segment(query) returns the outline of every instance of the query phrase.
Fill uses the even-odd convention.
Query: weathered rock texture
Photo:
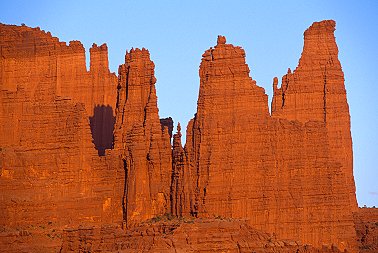
[[[350,128],[350,120],[349,107],[347,101],[344,83],[344,76],[338,56],[338,48],[336,44],[334,35],[335,27],[335,21],[331,20],[320,22],[316,22],[304,32],[304,45],[302,54],[297,67],[293,73],[288,72],[288,74],[282,77],[282,83],[279,89],[276,82],[273,86],[274,94],[272,102],[272,117],[299,121],[303,123],[310,121],[320,121],[325,123],[330,147],[330,156],[334,158],[341,163],[341,168],[345,173],[347,180],[345,186],[348,187],[350,205],[356,212],[357,206],[353,173],[353,163],[352,144]]]
[[[164,131],[164,128],[166,127],[168,128],[168,132],[171,139],[172,137],[172,136],[174,125],[173,119],[170,117],[166,118],[164,118],[160,119],[161,127],[162,127],[162,131]]]
[[[44,101],[49,97],[71,98],[75,102],[80,102],[84,104],[88,116],[92,118],[91,125],[96,146],[100,153],[104,153],[105,148],[111,148],[112,138],[108,133],[104,138],[101,130],[108,132],[114,122],[104,121],[100,124],[98,118],[106,117],[110,118],[114,117],[116,98],[116,89],[117,79],[114,73],[110,73],[108,66],[107,51],[106,43],[99,47],[95,43],[90,50],[90,71],[86,71],[85,56],[85,49],[79,41],[71,41],[68,47],[65,42],[60,42],[57,37],[52,37],[50,33],[46,33],[38,28],[33,29],[25,26],[20,27],[0,24],[1,28],[1,77],[0,75],[1,89],[10,92],[16,92],[24,84],[29,96],[38,101]],[[110,106],[110,112],[95,109],[102,106]],[[6,139],[12,142],[12,137]],[[5,129],[10,128],[10,123]]]
[[[282,240],[278,239],[273,236],[254,229],[243,221],[222,219],[191,220],[151,221],[134,228],[126,233],[114,227],[68,229],[64,231],[61,252],[122,252],[126,253],[139,252],[157,252],[161,253],[166,252],[200,252],[202,253],[220,252],[240,253],[238,252],[274,253],[290,253],[294,252],[301,253],[321,253],[342,252],[333,246],[325,246],[320,249],[291,240]]]
[[[275,96],[273,101],[272,116],[269,115],[267,96],[264,91],[249,75],[249,69],[245,62],[245,53],[243,49],[227,44],[225,37],[219,36],[217,45],[204,52],[200,68],[200,87],[197,112],[193,121],[189,123],[187,141],[185,148],[188,156],[190,174],[195,176],[193,188],[194,202],[191,213],[201,217],[223,216],[237,218],[247,218],[250,224],[259,229],[277,234],[280,238],[294,238],[318,246],[335,243],[340,249],[356,250],[355,233],[352,212],[356,204],[354,193],[354,184],[351,163],[351,146],[348,106],[346,100],[342,72],[337,56],[337,49],[333,35],[334,21],[324,21],[311,26],[305,33],[305,42],[304,51],[298,69],[308,66],[303,75],[297,74],[293,80],[303,81],[303,85],[293,85],[293,93],[287,92],[284,98],[284,106],[277,102],[279,90],[275,87]],[[324,63],[327,67],[327,79],[320,71]],[[290,81],[288,89],[285,83],[281,89],[290,90]],[[312,55],[310,51],[312,46],[315,51]],[[285,115],[286,105],[289,112]],[[324,96],[324,85],[327,89]],[[322,92],[320,97],[318,89]]]
[[[0,159],[0,190],[1,194],[0,217],[0,225],[6,227],[41,226],[47,222],[58,228],[71,224],[83,224],[115,222],[117,219],[112,207],[116,203],[113,198],[113,185],[116,175],[98,155],[93,145],[88,116],[97,117],[93,110],[96,104],[109,104],[109,109],[115,106],[115,76],[107,70],[106,48],[105,44],[98,49],[95,45],[91,50],[92,54],[91,71],[86,72],[84,49],[80,42],[70,42],[69,46],[37,28],[11,26],[0,24],[0,31]]]
[[[280,89],[275,77],[271,116],[269,112],[267,94],[250,76],[243,49],[226,43],[226,38],[219,35],[217,45],[204,52],[200,68],[200,87],[197,112],[186,128],[186,148],[182,148],[180,124],[171,144],[173,122],[171,118],[159,119],[153,62],[147,49],[133,49],[125,55],[125,63],[119,67],[118,78],[109,72],[106,45],[98,46],[94,44],[90,50],[90,71],[85,70],[85,49],[79,41],[73,41],[68,45],[38,28],[20,27],[0,24],[0,244],[7,252],[60,250],[68,251],[172,252],[176,251],[215,252],[337,252],[339,248],[354,252],[357,248],[355,224],[361,245],[375,250],[376,237],[373,222],[366,227],[365,214],[351,215],[357,211],[354,189],[349,113],[342,71],[337,56],[333,21],[323,21],[312,25],[305,33],[305,43],[301,59],[295,71],[284,76]],[[181,217],[172,221],[142,223],[150,218],[155,221],[171,215]],[[320,250],[293,242],[313,245]]]
[[[123,210],[125,224],[129,227],[142,221],[170,211],[170,185],[172,165],[172,159],[170,139],[167,126],[162,130],[158,113],[156,91],[155,87],[156,79],[154,75],[154,64],[150,59],[149,51],[143,48],[142,50],[138,49],[133,49],[125,55],[125,63],[119,67],[118,97],[117,100],[116,121],[114,133],[114,153],[120,157],[119,166],[124,169]]]
[[[171,213],[176,216],[180,217],[185,216],[192,216],[195,214],[192,213],[194,201],[193,190],[193,175],[191,175],[191,171],[189,168],[189,162],[186,153],[182,147],[181,138],[181,126],[179,122],[177,128],[177,133],[173,137],[172,166],[173,164],[172,171],[171,196]]]
[[[357,237],[359,248],[361,253],[373,253],[378,252],[378,208],[359,208],[357,212],[354,214]]]

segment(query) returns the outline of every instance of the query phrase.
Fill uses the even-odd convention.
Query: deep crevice
[[[123,159],[123,168],[125,173],[124,180],[124,193],[122,199],[123,220],[122,226],[124,230],[125,229],[127,228],[127,214],[128,216],[127,209],[127,198],[128,190],[127,186],[128,178],[128,167],[127,160],[125,159]]]
[[[323,94],[323,105],[324,119],[325,124],[327,121],[327,105],[326,101],[327,97],[327,69],[325,65],[324,70],[324,77]]]

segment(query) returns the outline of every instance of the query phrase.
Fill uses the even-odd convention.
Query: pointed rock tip
[[[103,50],[107,50],[107,45],[108,44],[104,43],[100,45],[102,46],[98,47],[101,48]]]
[[[133,48],[133,47],[129,50],[131,51],[126,50],[126,55],[129,54],[133,54],[138,56],[139,55],[145,55],[149,56],[150,55],[149,50],[143,47],[142,49],[138,48]]]
[[[178,122],[177,129],[177,133],[181,133],[181,127],[180,122]]]
[[[69,47],[74,48],[83,49],[84,51],[84,47],[83,45],[80,41],[76,40],[73,40],[69,42]]]
[[[221,35],[218,35],[217,41],[217,45],[226,44],[226,37]]]
[[[335,31],[336,23],[334,20],[322,20],[324,21],[315,22],[306,30],[304,34],[306,35],[307,33],[318,32],[318,31],[323,32],[329,32],[333,33]]]
[[[278,84],[278,79],[279,78],[275,77],[273,79],[273,86],[277,86]]]
[[[92,52],[105,51],[107,52],[108,48],[106,43],[103,43],[103,44],[99,46],[95,43],[93,43],[91,48],[90,49],[91,54]]]

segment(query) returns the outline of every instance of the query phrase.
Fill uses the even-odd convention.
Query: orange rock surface
[[[349,112],[341,67],[334,35],[335,21],[323,21],[314,24],[306,31],[303,53],[295,71],[284,76],[280,89],[275,77],[271,115],[268,106],[268,97],[250,76],[243,48],[228,44],[224,36],[218,36],[217,45],[203,54],[200,70],[200,85],[197,113],[187,126],[185,148],[181,142],[181,125],[177,126],[177,133],[172,136],[173,122],[171,118],[159,119],[153,62],[147,49],[133,49],[125,55],[125,63],[119,66],[118,77],[109,71],[106,45],[93,45],[90,51],[90,70],[86,69],[84,46],[77,40],[68,45],[40,29],[0,24],[0,228],[0,248],[10,252],[76,251],[94,252],[133,252],[137,251],[162,252],[186,251],[193,252],[338,252],[345,249],[355,253],[358,247],[355,225],[360,243],[363,237],[370,249],[375,249],[374,229],[371,221],[367,231],[363,229],[372,216],[358,213],[353,176]]]
[[[355,223],[359,248],[361,253],[373,253],[378,252],[378,208],[359,208],[357,212],[354,213]]]
[[[126,253],[139,252],[157,252],[161,253],[176,252],[201,252],[205,253],[218,252],[224,252],[237,253],[241,252],[272,253],[290,253],[294,252],[301,253],[321,253],[342,252],[333,246],[323,247],[319,249],[309,245],[302,245],[302,243],[291,240],[281,240],[275,237],[252,228],[244,221],[224,219],[220,218],[216,219],[182,220],[175,219],[170,221],[164,220],[158,221],[155,219],[147,222],[125,233],[119,229],[113,227],[68,229],[64,231],[61,252],[122,252]]]
[[[110,73],[104,58],[107,54],[105,45],[91,50],[93,58],[91,71],[86,72],[84,50],[80,42],[71,42],[69,46],[37,28],[11,26],[0,24],[0,46],[1,50],[0,63],[0,141],[1,145],[0,156],[0,189],[1,193],[0,224],[6,227],[44,226],[49,223],[58,228],[71,224],[113,222],[112,204],[114,173],[108,171],[108,167],[104,159],[100,158],[92,141],[91,130],[88,117],[96,117],[94,106],[109,103],[108,108],[115,107],[114,82],[115,75]]]
[[[314,87],[318,83],[326,84],[332,94],[328,96],[329,101],[323,110],[330,111],[327,122],[310,111],[305,113],[298,102],[298,115],[302,113],[308,117],[298,120],[293,117],[276,116],[275,107],[270,117],[266,93],[249,75],[249,69],[245,62],[245,53],[243,49],[227,44],[225,37],[219,36],[217,45],[204,52],[200,68],[200,87],[197,112],[193,121],[189,125],[186,147],[191,165],[191,174],[197,176],[193,186],[195,197],[192,213],[200,217],[211,217],[219,215],[224,217],[247,218],[250,224],[259,229],[275,233],[282,238],[296,238],[304,242],[318,246],[335,243],[342,249],[354,250],[356,246],[352,212],[356,204],[356,200],[351,204],[350,195],[354,185],[351,167],[347,167],[342,159],[351,155],[349,119],[344,87],[340,65],[336,65],[337,55],[330,53],[335,64],[328,70],[329,76],[326,80],[318,74],[317,60],[313,62],[306,75],[313,78],[307,80],[309,86]],[[325,36],[315,36],[309,41],[326,52],[329,47],[335,46],[332,21],[323,21],[310,27],[305,33],[305,45],[302,60],[307,53],[308,34],[317,33]],[[312,101],[317,99],[318,94],[297,88],[296,97],[311,108]],[[296,103],[292,103],[291,111],[293,115],[297,115]],[[348,154],[342,157],[335,154],[342,149]],[[289,106],[290,96],[285,95],[285,106]],[[336,138],[343,140],[338,142],[337,151],[334,142]],[[324,37],[333,39],[328,41],[323,41]],[[349,132],[349,140],[344,138]],[[275,100],[278,95],[275,89]],[[341,118],[335,119],[339,114]]]
[[[181,126],[179,122],[177,128],[177,133],[173,135],[172,168],[171,198],[171,213],[177,217],[190,216],[194,216],[193,209],[194,200],[193,191],[193,175],[191,175],[191,171],[189,168],[189,163],[187,155],[182,147],[181,138]]]
[[[114,152],[120,159],[119,166],[124,169],[123,212],[125,225],[131,226],[156,215],[163,214],[170,211],[170,185],[172,165],[172,159],[170,139],[167,126],[162,130],[158,113],[156,91],[155,87],[156,79],[154,75],[154,64],[150,59],[149,50],[143,49],[132,49],[125,57],[125,63],[119,67],[119,75],[116,118],[114,134]]]
[[[344,82],[344,76],[338,56],[338,48],[336,44],[334,35],[335,27],[335,21],[331,20],[316,22],[304,32],[304,45],[302,54],[297,67],[293,73],[288,72],[288,74],[282,77],[282,83],[279,89],[275,83],[273,86],[274,94],[272,102],[272,115],[273,117],[299,121],[303,123],[310,121],[321,121],[325,123],[329,140],[330,150],[330,155],[342,164],[341,169],[346,172],[347,181],[346,185],[349,189],[350,206],[356,211],[357,205],[353,172],[353,163],[352,144],[350,128],[350,118]]]
[[[57,37],[52,37],[50,33],[46,33],[38,28],[20,27],[0,24],[1,28],[1,52],[2,58],[0,63],[1,71],[1,89],[10,92],[15,92],[21,87],[25,86],[30,97],[39,101],[45,100],[49,97],[71,98],[74,102],[84,103],[87,114],[91,120],[92,135],[97,149],[102,155],[105,149],[111,148],[112,138],[112,124],[106,123],[111,121],[103,121],[99,123],[104,117],[114,121],[114,115],[116,99],[116,92],[117,78],[115,74],[110,72],[108,67],[107,50],[106,43],[99,47],[95,43],[90,50],[90,71],[86,71],[85,56],[85,50],[80,41],[71,41],[67,47],[66,42],[60,42]],[[12,124],[6,124],[4,131],[11,132]],[[7,133],[6,143],[13,142]],[[13,120],[18,119],[16,114]]]

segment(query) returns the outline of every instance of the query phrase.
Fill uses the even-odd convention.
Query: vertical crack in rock
[[[324,122],[327,123],[327,65],[324,66],[324,71],[323,75],[324,79],[323,96],[323,100],[324,106],[323,104],[324,116]]]
[[[124,187],[122,201],[123,219],[123,229],[127,229],[127,219],[128,215],[127,213],[128,209],[127,206],[128,200],[127,202],[128,190],[128,175],[129,167],[128,162],[126,159],[122,159],[123,164],[124,176]]]

